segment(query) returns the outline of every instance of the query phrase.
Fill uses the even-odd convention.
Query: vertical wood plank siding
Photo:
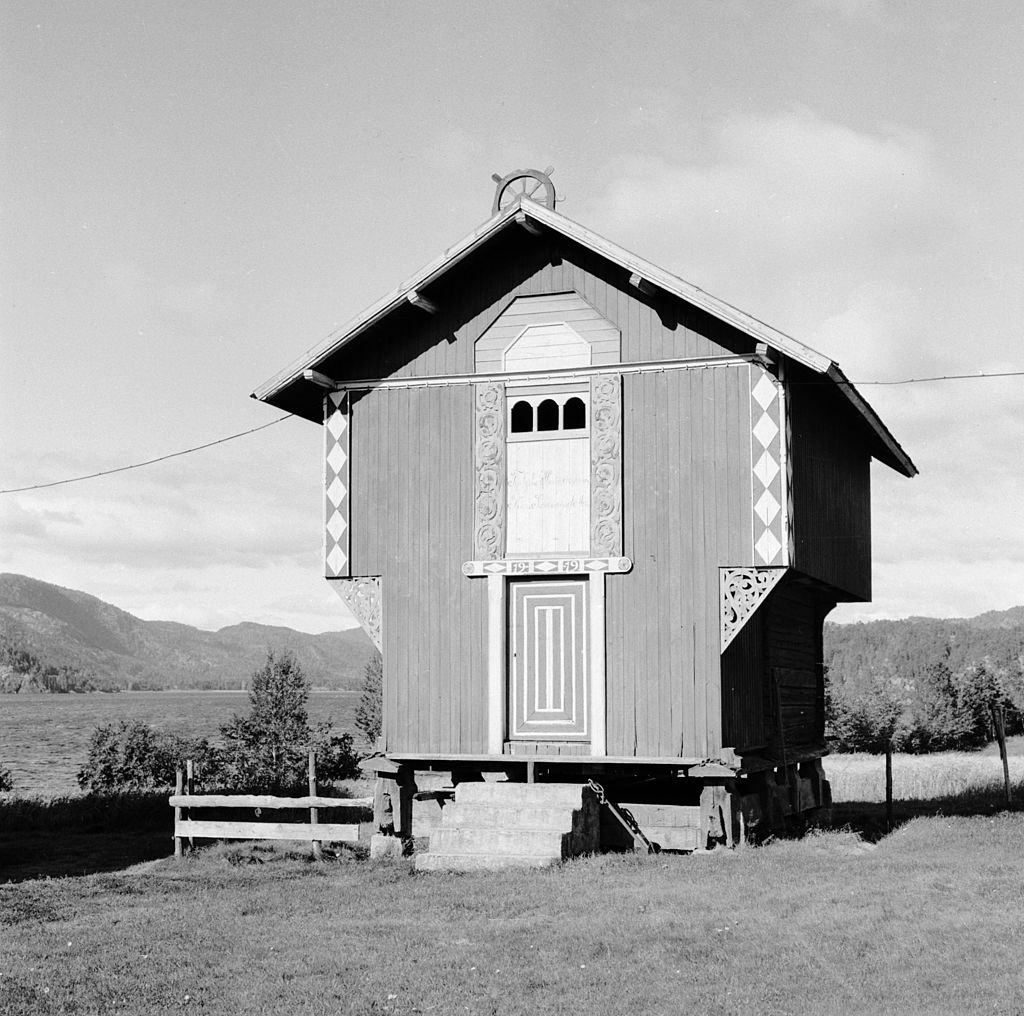
[[[870,453],[857,438],[860,426],[836,395],[808,371],[794,369],[789,389],[792,421],[794,566],[803,573],[828,584],[845,594],[845,600],[871,600],[870,471]]]
[[[624,554],[635,562],[631,573],[607,576],[607,750],[610,755],[705,756],[722,747],[718,566],[750,561],[750,401],[746,365],[624,376],[622,393]],[[386,748],[393,751],[476,752],[486,751],[487,582],[462,576],[461,563],[473,558],[473,388],[376,389],[353,397],[351,424],[351,574],[382,576]],[[474,343],[515,297],[576,292],[621,331],[623,362],[752,353],[754,340],[678,300],[646,297],[629,287],[626,273],[567,240],[515,232],[497,237],[486,258],[470,259],[425,293],[440,309],[432,316],[412,307],[394,313],[383,326],[345,348],[321,369],[336,379],[431,376],[474,372]]]
[[[485,684],[486,676],[486,582],[464,578],[460,565],[472,557],[473,393],[469,386],[438,389],[373,390],[352,401],[352,573],[382,575],[383,650],[386,704],[385,744],[389,750],[480,752],[486,750]]]
[[[725,561],[750,559],[750,526],[724,526],[719,519],[749,514],[749,444],[732,438],[730,451],[717,447],[717,435],[745,435],[750,433],[746,367],[721,367],[706,370],[625,376],[623,386],[623,430],[625,553],[634,563],[632,572],[607,578],[607,635],[608,753],[614,755],[705,755],[721,747],[719,664],[718,566]]]
[[[723,743],[742,753],[767,744],[767,732],[771,727],[770,699],[766,690],[767,667],[763,652],[764,612],[758,611],[741,630],[722,655]]]

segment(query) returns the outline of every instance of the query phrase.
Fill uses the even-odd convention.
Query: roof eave
[[[919,472],[916,466],[873,409],[854,387],[837,365],[833,363],[825,373],[828,378],[834,382],[860,416],[864,419],[880,442],[880,447],[874,456],[904,476],[913,478]]]

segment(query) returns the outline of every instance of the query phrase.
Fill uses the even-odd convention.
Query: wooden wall
[[[751,559],[748,367],[738,366],[626,376],[623,383],[624,553],[634,561],[631,573],[607,576],[607,744],[609,755],[703,756],[721,748],[719,565]]]
[[[823,601],[821,592],[808,583],[801,582],[794,577],[783,580],[770,596],[763,608],[768,689],[763,701],[770,714],[766,727],[772,731],[770,742],[777,755],[824,744],[824,683],[822,633],[824,616],[834,605],[834,601]]]
[[[859,435],[863,425],[829,384],[807,370],[792,369],[789,388],[792,429],[794,568],[839,590],[844,600],[871,600],[870,453]]]
[[[752,561],[750,509],[750,401],[747,365],[633,375],[623,378],[624,553],[635,562],[631,573],[607,575],[607,752],[612,755],[704,757],[722,747],[720,665],[719,566]],[[487,582],[462,576],[461,563],[472,558],[472,389],[466,386],[374,390],[353,401],[351,427],[351,574],[382,575],[386,745],[391,751],[478,752],[486,750]],[[434,316],[411,307],[389,318],[387,326],[351,344],[321,369],[339,379],[430,376],[474,372],[474,342],[516,296],[577,291],[621,331],[624,362],[752,353],[753,341],[702,312],[670,298],[644,296],[629,287],[626,273],[563,238],[534,239],[518,229],[498,238],[481,268],[459,267],[426,294],[440,309]]]
[[[753,615],[722,656],[722,712],[724,744],[741,754],[751,753],[776,759],[824,744],[824,683],[822,633],[823,619],[836,603],[827,590],[790,572]]]
[[[351,558],[353,575],[382,575],[382,624],[385,683],[385,746],[391,750],[478,752],[486,751],[486,708],[487,624],[486,581],[464,578],[460,565],[473,557],[472,530],[473,451],[472,446],[473,391],[468,387],[373,390],[354,399],[351,418]]]

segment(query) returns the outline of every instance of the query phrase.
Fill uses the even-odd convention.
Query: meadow
[[[162,795],[130,795],[103,803],[84,798],[0,803],[0,863],[5,827],[22,826],[18,880],[0,887],[0,1013],[11,1014],[206,1012],[220,1014],[546,1014],[739,1014],[980,1013],[1024,1016],[1024,866],[1024,739],[1015,740],[1012,762],[1016,800],[1011,810],[1002,805],[1000,759],[991,754],[895,757],[896,829],[885,828],[883,761],[875,756],[833,756],[825,760],[836,798],[832,825],[754,848],[696,856],[609,855],[575,860],[552,870],[458,875],[416,874],[408,861],[370,862],[363,847],[341,848],[320,865],[289,845],[223,844],[203,848],[175,863],[169,854],[169,810]],[[41,879],[25,855],[26,835],[38,850],[55,841],[144,845],[149,854],[77,855],[49,874],[90,873]]]

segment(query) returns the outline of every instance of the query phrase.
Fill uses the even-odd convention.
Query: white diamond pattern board
[[[324,397],[325,418],[324,425],[325,454],[324,459],[324,548],[325,576],[329,578],[347,577],[349,573],[349,549],[348,528],[349,506],[349,397],[347,392],[333,392]]]
[[[751,365],[751,463],[752,542],[755,563],[761,565],[785,565],[789,563],[789,529],[787,485],[785,466],[785,420],[784,389],[780,381],[761,368]]]

